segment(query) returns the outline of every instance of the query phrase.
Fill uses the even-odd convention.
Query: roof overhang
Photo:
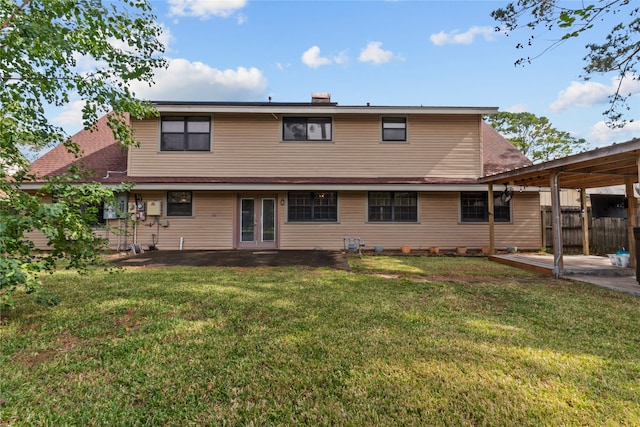
[[[550,187],[551,177],[557,175],[559,188],[595,188],[626,184],[629,181],[638,182],[639,171],[640,139],[635,139],[630,141],[601,148],[554,160],[483,177],[478,182],[488,184],[518,185],[524,187]]]
[[[209,113],[255,113],[278,114],[376,114],[418,114],[427,115],[431,114],[446,115],[481,115],[494,114],[498,112],[498,107],[464,107],[442,106],[342,106],[331,103],[324,104],[320,103],[245,103],[239,102],[233,103],[199,102],[172,102],[158,101],[152,103],[160,113],[204,114]]]
[[[147,183],[135,183],[132,191],[230,191],[241,192],[266,191],[275,192],[298,191],[400,191],[435,192],[486,191],[486,185],[477,183],[455,184],[409,184],[405,183],[393,184],[386,183],[374,184],[331,183],[327,184],[317,183],[300,183],[296,184],[276,183],[203,183],[193,182],[171,183]],[[42,188],[42,183],[29,183],[21,185],[22,190],[37,190]],[[116,188],[121,183],[103,183],[104,188]],[[530,192],[537,192],[538,188],[528,187],[520,190]],[[495,191],[501,190],[500,186],[496,184]]]
[[[478,184],[465,184],[461,185],[445,184],[370,184],[366,185],[362,184],[210,184],[206,183],[176,184],[154,184],[144,183],[135,185],[134,190],[166,190],[170,191],[179,190],[206,191],[274,191],[282,192],[289,191],[401,191],[424,192],[448,192],[471,191],[481,191],[486,190],[486,186]]]

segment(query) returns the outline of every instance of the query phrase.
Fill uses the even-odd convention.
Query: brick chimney
[[[330,103],[331,101],[331,96],[329,93],[315,92],[311,94],[311,102],[314,103]]]

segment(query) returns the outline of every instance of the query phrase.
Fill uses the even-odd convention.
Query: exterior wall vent
[[[331,97],[330,93],[327,93],[315,92],[311,94],[311,102],[314,103],[330,103],[331,101]]]

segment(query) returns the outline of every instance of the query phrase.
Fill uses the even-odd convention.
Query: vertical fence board
[[[590,207],[587,211],[589,223],[589,238],[590,250],[592,254],[599,254],[614,253],[623,247],[628,248],[627,220],[623,218],[592,218]],[[562,207],[561,214],[563,249],[564,253],[581,253],[582,247],[581,210],[577,207]],[[551,208],[547,206],[541,207],[543,243],[545,249],[552,250],[552,219]]]

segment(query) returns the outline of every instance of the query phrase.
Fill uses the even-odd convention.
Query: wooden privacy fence
[[[592,218],[590,207],[586,211],[589,224],[589,244],[591,254],[598,254],[614,253],[622,248],[628,248],[627,218],[614,218],[608,217]],[[561,207],[561,213],[563,252],[568,253],[582,253],[582,234],[581,211],[579,207]],[[553,244],[551,207],[544,205],[541,209],[542,239],[543,247],[552,251]]]

